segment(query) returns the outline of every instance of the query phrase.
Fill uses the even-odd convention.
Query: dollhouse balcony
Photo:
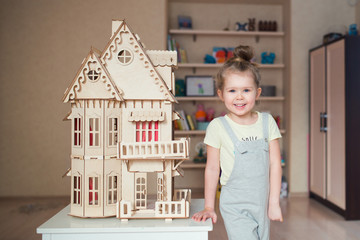
[[[170,159],[168,160],[179,159],[185,160],[189,159],[189,139],[185,138],[180,139],[171,141],[155,142],[121,142],[118,144],[119,148],[118,154],[120,159],[124,160],[147,159]]]
[[[161,218],[165,219],[182,218],[188,218],[190,209],[190,202],[185,200],[186,199],[182,199],[177,201],[159,201],[155,202],[155,209],[135,210],[137,211],[131,210],[131,202],[122,200],[117,203],[116,213],[116,217],[123,221],[127,221],[129,219],[138,219]]]

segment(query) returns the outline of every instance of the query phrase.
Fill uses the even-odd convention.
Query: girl
[[[208,126],[204,141],[207,145],[207,163],[205,171],[205,209],[193,215],[194,221],[204,221],[208,218],[212,219],[214,224],[217,220],[217,216],[214,210],[216,187],[221,166],[222,173],[220,180],[222,187],[220,199],[220,211],[224,221],[229,240],[242,239],[247,240],[254,239],[269,240],[269,220],[283,221],[279,201],[282,173],[279,140],[281,135],[273,118],[269,114],[252,111],[261,93],[261,88],[259,87],[260,75],[256,64],[251,62],[253,55],[252,49],[247,46],[238,46],[234,52],[234,56],[225,63],[217,75],[217,94],[224,103],[228,111],[227,116],[214,119]]]

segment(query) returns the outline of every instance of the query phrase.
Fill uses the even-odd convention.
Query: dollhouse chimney
[[[123,20],[112,20],[112,37],[116,31],[117,29],[118,31],[119,26],[122,24]]]

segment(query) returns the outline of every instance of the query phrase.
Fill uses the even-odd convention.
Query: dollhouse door
[[[147,203],[147,174],[145,173],[135,173],[135,208],[138,209],[146,209]]]

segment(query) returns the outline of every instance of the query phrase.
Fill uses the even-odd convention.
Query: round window
[[[119,51],[118,56],[118,61],[119,59],[120,63],[125,64],[129,64],[132,60],[133,57],[131,52],[129,50],[123,49]]]
[[[88,72],[88,78],[92,81],[96,81],[99,77],[99,73],[94,70],[92,70]]]

